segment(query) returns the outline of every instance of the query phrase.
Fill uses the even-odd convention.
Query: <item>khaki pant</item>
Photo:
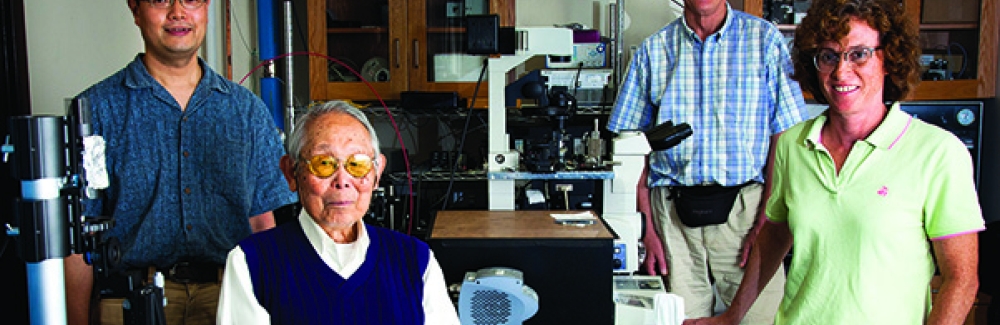
[[[164,313],[168,325],[216,325],[217,306],[220,292],[220,283],[200,283],[182,284],[167,280],[164,287],[164,294],[167,299],[167,303],[164,307]],[[122,304],[124,299],[102,299],[100,303],[101,325],[120,325],[124,323]]]
[[[656,187],[651,189],[651,206],[656,226],[664,245],[670,273],[665,277],[669,291],[684,298],[686,318],[707,317],[713,315],[714,300],[713,281],[723,304],[729,307],[743,277],[743,270],[739,265],[744,239],[755,221],[764,186],[755,182],[741,189],[726,223],[695,228],[686,227],[680,221],[670,199],[668,187]],[[785,276],[782,266],[755,302],[741,324],[772,324],[783,295]]]

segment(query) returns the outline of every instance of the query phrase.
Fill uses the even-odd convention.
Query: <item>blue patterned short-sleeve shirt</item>
[[[674,148],[650,153],[650,186],[717,184],[730,186],[752,181],[764,181],[762,171],[766,163],[770,136],[781,132],[808,117],[799,85],[790,78],[792,66],[784,38],[772,23],[727,7],[727,18],[719,31],[702,40],[688,27],[683,18],[679,18],[645,40],[635,54],[609,119],[608,129],[615,133],[627,130],[645,130],[667,121],[691,124],[693,134]]]
[[[121,242],[122,261],[126,267],[167,266],[182,260],[223,264],[229,250],[252,232],[247,219],[297,201],[278,168],[280,158],[284,153],[279,132],[263,102],[251,92],[217,74],[199,59],[203,75],[186,108],[182,110],[177,101],[148,72],[139,55],[128,66],[80,94],[89,100],[94,133],[103,136],[106,142],[106,160],[110,183],[99,200],[85,200],[85,214],[92,216],[109,216],[114,218],[115,225],[107,234]]]

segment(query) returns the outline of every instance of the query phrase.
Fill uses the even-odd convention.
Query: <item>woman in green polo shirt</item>
[[[903,113],[897,105],[919,82],[919,38],[915,26],[907,20],[902,6],[895,0],[817,0],[796,31],[793,53],[794,77],[818,102],[830,105],[824,114],[795,126],[783,133],[774,149],[772,192],[766,210],[769,222],[761,231],[735,300],[724,314],[711,319],[689,320],[685,324],[737,324],[794,244],[794,252],[775,324],[962,324],[977,293],[977,233],[985,228],[975,189],[971,158],[965,146],[953,134]],[[932,307],[929,284],[937,269],[943,281]]]

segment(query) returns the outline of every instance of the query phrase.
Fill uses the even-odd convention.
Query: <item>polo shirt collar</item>
[[[714,33],[709,35],[706,39],[706,41],[710,40],[721,41],[722,37],[725,36],[729,28],[732,24],[734,13],[730,5],[727,0],[726,5],[726,17],[722,25],[718,31]],[[686,20],[686,17],[682,14],[680,18],[685,32],[689,38],[701,41],[700,40],[699,36],[692,30]]]
[[[159,84],[151,75],[142,60],[144,53],[138,53],[134,59],[126,68],[125,86],[135,89],[146,88],[150,88]],[[215,74],[211,73],[212,70],[209,69],[206,62],[202,58],[198,57],[198,63],[203,72],[197,88],[199,89],[203,88],[218,91],[222,93],[230,93],[229,87],[218,78],[214,78]]]
[[[816,150],[820,147],[822,147],[821,142],[821,133],[822,129],[826,122],[828,113],[824,111],[824,113],[817,116],[806,124],[806,136],[804,140],[811,149]]]
[[[866,140],[874,146],[880,148],[887,150],[891,149],[896,142],[898,142],[909,127],[913,117],[902,111],[899,106],[898,102],[892,104],[882,122]]]
[[[898,101],[890,106],[884,119],[879,125],[864,141],[876,148],[887,150],[891,149],[902,137],[912,122],[912,116],[902,111]],[[827,118],[827,114],[820,114],[808,128],[806,139],[807,143],[811,145],[813,149],[820,147],[821,135],[822,129],[826,122]]]

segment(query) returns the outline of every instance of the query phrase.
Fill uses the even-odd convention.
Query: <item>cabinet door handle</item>
[[[396,38],[395,40],[394,38],[395,53],[394,51],[395,66],[397,69],[401,67],[400,62],[400,39]]]
[[[413,41],[413,68],[415,69],[419,69],[420,63],[419,45],[419,41],[415,38]]]

